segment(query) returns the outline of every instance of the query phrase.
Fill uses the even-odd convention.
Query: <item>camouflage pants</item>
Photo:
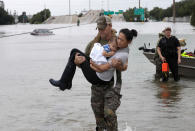
[[[162,62],[160,58],[159,57],[155,59],[156,69],[156,71],[155,78],[158,79],[162,78],[163,81],[167,81],[169,78],[169,72],[162,72]]]
[[[120,104],[120,98],[121,96],[114,91],[110,86],[105,87],[105,84],[104,86],[98,85],[92,85],[91,90],[92,91],[91,96],[91,105],[95,116],[97,128],[96,127],[96,131],[102,131],[105,129],[108,131],[118,131],[118,125],[116,111]]]
[[[156,71],[155,78],[159,79],[162,78],[162,62],[160,58],[158,57],[156,57],[155,60],[156,67]]]

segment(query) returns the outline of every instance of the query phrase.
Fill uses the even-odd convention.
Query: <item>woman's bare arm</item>
[[[111,65],[108,63],[99,65],[94,62],[93,62],[91,59],[90,64],[96,68],[100,71],[103,72],[111,68]]]
[[[102,73],[100,72],[103,72],[97,68],[91,64],[90,63],[90,67],[96,72]]]

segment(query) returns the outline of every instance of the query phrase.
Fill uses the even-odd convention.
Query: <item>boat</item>
[[[195,78],[195,57],[188,57],[181,56],[181,63],[177,66],[179,66],[178,71],[179,71],[179,75],[185,77]],[[143,53],[146,58],[152,63],[155,65],[154,57],[155,55],[155,48],[151,49],[147,49],[144,45],[144,47],[140,47],[139,50],[143,50]],[[193,53],[194,55],[195,56],[195,52]],[[183,49],[182,53],[184,51]]]
[[[48,29],[34,29],[36,30],[32,30],[34,31],[29,34],[34,35],[41,35],[39,36],[46,35],[54,35],[53,32]]]
[[[5,34],[5,32],[0,32],[0,34]]]

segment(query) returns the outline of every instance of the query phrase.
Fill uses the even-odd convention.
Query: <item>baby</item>
[[[114,55],[117,50],[118,46],[117,48],[117,37],[112,37],[108,43],[108,44],[102,46],[100,43],[95,43],[94,46],[91,51],[90,56],[90,57],[94,63],[95,62],[97,64],[103,64],[107,63],[107,59]]]
[[[108,58],[114,55],[117,50],[117,41],[114,41],[115,38],[111,38],[114,40],[110,40],[109,43],[103,46],[104,49],[102,55]]]

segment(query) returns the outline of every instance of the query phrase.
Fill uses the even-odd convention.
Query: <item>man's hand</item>
[[[160,57],[162,62],[165,62],[166,61],[165,57],[161,56],[163,57]]]
[[[76,53],[74,62],[76,65],[80,65],[81,64],[86,60],[84,56],[79,56],[79,53]]]

